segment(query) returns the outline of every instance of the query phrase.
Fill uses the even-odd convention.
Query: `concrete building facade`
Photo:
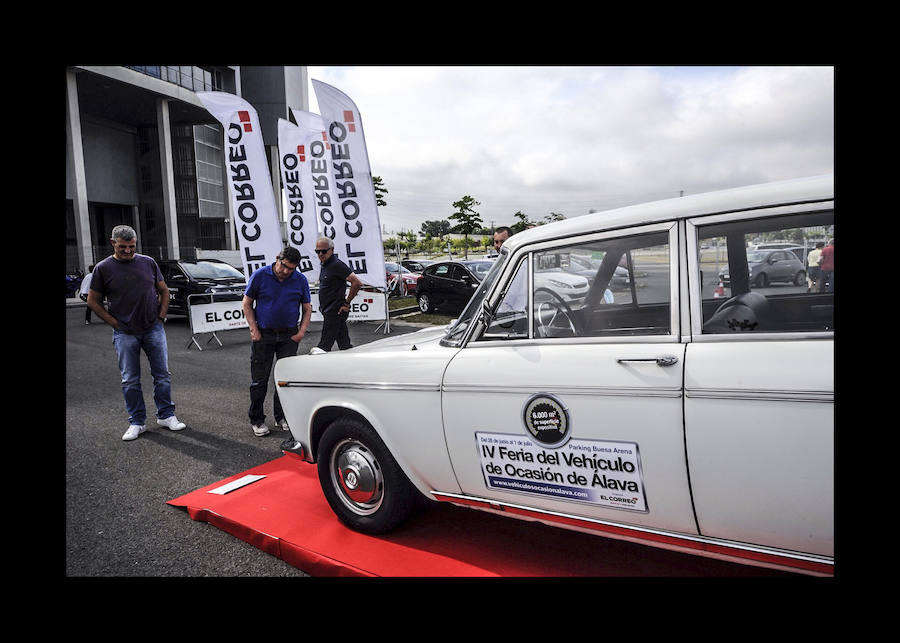
[[[159,259],[194,259],[200,251],[237,250],[233,214],[227,189],[222,127],[203,106],[196,93],[200,91],[222,91],[241,96],[258,110],[280,222],[284,221],[277,147],[277,118],[292,120],[290,108],[309,110],[307,69],[303,66],[97,66],[79,65],[66,67],[66,272],[87,271],[90,266],[112,253],[108,238],[113,226],[124,223],[138,231],[138,251]]]

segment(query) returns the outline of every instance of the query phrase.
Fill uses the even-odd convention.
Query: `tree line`
[[[477,208],[482,204],[470,195],[465,195],[451,204],[454,211],[445,219],[437,220],[427,220],[421,224],[419,233],[408,231],[384,240],[385,252],[394,252],[398,246],[407,252],[416,252],[434,254],[446,251],[448,242],[454,251],[461,252],[481,247],[488,251],[492,246],[493,229],[485,227]],[[565,215],[554,212],[534,221],[526,214],[518,210],[512,217],[517,221],[509,226],[513,234],[535,226],[565,219]],[[384,197],[389,191],[384,187],[381,177],[372,176],[378,206],[387,206]],[[453,239],[448,241],[444,238],[451,233],[456,234],[463,234],[464,239]],[[424,239],[419,239],[420,234]]]

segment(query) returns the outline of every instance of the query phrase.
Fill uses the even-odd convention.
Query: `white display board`
[[[360,290],[354,299],[351,303],[348,320],[353,321],[377,321],[384,320],[386,315],[385,298],[385,293],[371,292]],[[318,292],[311,293],[312,313],[311,321],[323,321],[323,316],[319,310]]]
[[[207,303],[197,303],[195,299],[208,299],[211,295],[190,295],[188,308],[192,337],[188,346],[193,344],[202,349],[193,336],[204,333],[215,333],[227,330],[245,329],[250,328],[243,314],[242,301],[238,300],[226,301],[214,301]],[[359,291],[351,304],[348,321],[378,321],[385,320],[386,312],[386,294],[377,292]],[[323,316],[319,311],[318,292],[311,292],[312,313],[311,321],[323,321]]]
[[[249,327],[243,313],[242,302],[238,301],[217,301],[199,304],[190,301],[189,309],[191,329],[193,334],[223,331]]]

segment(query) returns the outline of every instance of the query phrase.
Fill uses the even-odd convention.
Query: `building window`
[[[203,91],[219,91],[222,86],[222,73],[212,68],[197,66],[125,66],[128,68],[178,85],[196,92]]]
[[[224,155],[221,129],[217,126],[203,125],[194,126],[194,136],[199,208],[199,216],[203,219],[222,219],[226,218],[225,193],[223,170]]]

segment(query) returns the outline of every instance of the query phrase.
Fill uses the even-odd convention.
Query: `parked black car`
[[[428,266],[436,262],[429,260],[413,260],[405,259],[400,262],[401,265],[406,268],[415,273],[421,274],[427,266]]]
[[[246,280],[242,272],[225,262],[214,259],[203,259],[201,260],[162,260],[158,262],[170,294],[169,313],[173,314],[188,315],[188,299],[189,295],[215,293],[223,296],[216,297],[216,301],[241,300],[246,286]],[[193,298],[193,303],[206,303],[203,299]]]
[[[468,302],[480,282],[491,266],[491,261],[445,261],[426,266],[419,281],[416,296],[420,310],[425,313],[430,313],[439,308],[441,312],[448,314],[459,314]]]

